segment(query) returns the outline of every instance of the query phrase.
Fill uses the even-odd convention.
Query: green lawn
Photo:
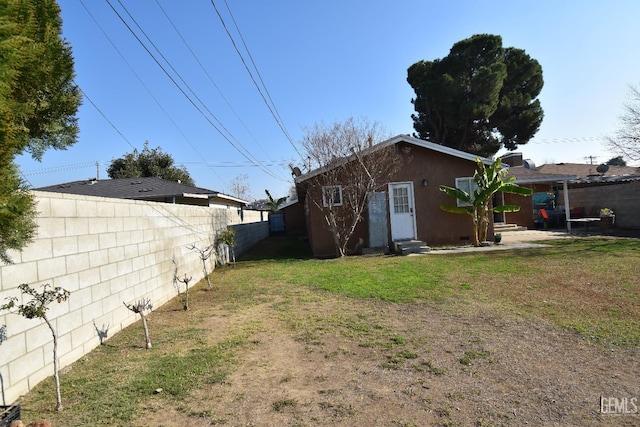
[[[163,396],[170,396],[177,401],[209,383],[219,382],[234,369],[234,356],[245,346],[251,345],[250,335],[261,326],[258,318],[237,328],[215,331],[210,324],[222,311],[230,314],[269,300],[295,328],[295,322],[313,323],[318,316],[305,316],[287,311],[295,302],[320,300],[337,294],[355,301],[375,299],[383,303],[418,304],[464,316],[481,307],[499,314],[543,320],[577,332],[597,345],[614,346],[639,346],[640,339],[640,241],[633,239],[594,238],[551,241],[545,248],[431,256],[367,256],[328,260],[310,259],[304,242],[283,237],[269,239],[239,260],[235,267],[217,268],[211,276],[215,290],[207,291],[204,281],[191,289],[190,312],[184,312],[178,298],[153,312],[149,320],[154,349],[145,352],[141,325],[135,324],[116,335],[65,371],[61,378],[65,411],[59,414],[54,413],[55,397],[52,380],[45,381],[23,399],[23,414],[30,419],[44,418],[53,420],[55,425],[130,425],[140,407],[151,407],[159,398],[154,394],[155,384],[163,384]],[[366,318],[336,316],[322,320],[348,324],[349,333],[373,336],[382,326]]]
[[[586,337],[603,343],[637,345],[640,341],[640,242],[636,239],[582,238],[550,241],[547,248],[431,256],[396,257],[390,256],[352,257],[331,260],[291,259],[274,262],[249,262],[239,265],[238,276],[243,277],[242,271],[251,270],[248,274],[264,283],[286,283],[344,295],[355,298],[376,298],[384,301],[447,305],[451,309],[464,310],[465,301],[479,300],[492,307],[521,315],[539,317],[576,330]]]

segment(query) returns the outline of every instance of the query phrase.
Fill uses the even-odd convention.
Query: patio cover
[[[509,172],[508,176],[512,176],[516,177],[516,183],[520,185],[527,184],[534,184],[553,183],[557,184],[562,183],[563,187],[564,205],[566,207],[570,206],[569,202],[568,181],[577,179],[577,175],[567,175],[543,173],[536,170],[527,168],[523,166],[512,166],[508,168]],[[570,213],[570,209],[565,209],[565,221],[567,225],[567,231],[571,231]]]

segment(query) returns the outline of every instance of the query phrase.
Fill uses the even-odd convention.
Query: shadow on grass
[[[292,259],[311,259],[311,252],[308,240],[297,236],[270,236],[259,243],[247,252],[241,255],[237,261],[281,260]]]

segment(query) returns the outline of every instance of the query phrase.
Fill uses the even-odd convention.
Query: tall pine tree
[[[538,130],[543,118],[543,112],[538,97],[543,85],[542,69],[539,63],[527,55],[524,50],[513,48],[503,48],[501,36],[483,34],[473,36],[454,44],[448,56],[432,61],[420,61],[409,67],[407,80],[417,94],[412,100],[416,113],[412,115],[416,137],[478,155],[491,157],[502,147],[513,150],[529,141]]]

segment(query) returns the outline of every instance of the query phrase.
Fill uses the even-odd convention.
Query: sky
[[[390,135],[413,134],[413,90],[406,81],[408,67],[418,61],[445,57],[454,43],[479,33],[497,34],[503,38],[503,46],[522,49],[541,64],[545,81],[540,98],[545,117],[537,135],[517,150],[536,165],[564,162],[600,164],[615,156],[603,143],[605,137],[615,134],[631,85],[640,85],[640,2],[635,0],[599,1],[587,0],[541,1],[323,0],[58,0],[63,21],[63,37],[72,45],[77,81],[85,96],[77,115],[81,132],[76,143],[65,151],[48,150],[40,163],[23,154],[16,159],[25,178],[34,188],[96,177],[106,180],[108,163],[148,143],[150,148],[159,147],[187,169],[198,186],[231,195],[234,181],[248,186],[247,200],[265,198],[265,188],[275,197],[287,195],[293,183],[288,164],[299,165],[305,162],[300,140],[315,123],[331,124],[351,117],[380,122]]]

